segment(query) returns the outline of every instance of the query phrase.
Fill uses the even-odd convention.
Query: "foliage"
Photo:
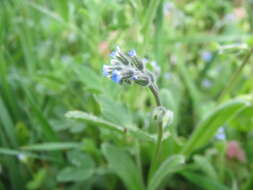
[[[252,55],[253,35],[253,2],[249,0],[198,0],[194,1],[144,0],[103,0],[86,0],[80,1],[70,0],[38,1],[22,0],[2,0],[0,4],[0,167],[0,189],[20,190],[25,189],[31,190],[40,189],[46,190],[115,189],[143,190],[169,189],[178,190],[190,189],[253,190],[253,138],[253,85]],[[124,50],[136,49],[130,53],[149,60],[146,66],[155,76],[159,87],[161,103],[165,108],[158,107],[158,113],[153,113],[157,100],[147,88],[136,85],[119,85],[102,76],[103,65],[108,65],[109,55],[118,44]],[[171,118],[160,119],[165,123],[160,129],[158,123],[151,117],[161,112]],[[223,136],[218,136],[218,129],[223,129]],[[229,146],[231,142],[237,142],[238,146],[234,147]],[[240,160],[229,155],[240,154]]]

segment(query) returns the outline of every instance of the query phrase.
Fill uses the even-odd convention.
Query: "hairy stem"
[[[149,86],[150,89],[155,98],[157,106],[161,106],[161,103],[158,90],[157,87],[156,88],[153,84]]]
[[[148,179],[150,180],[153,175],[155,171],[156,168],[157,170],[158,161],[159,163],[159,158],[162,142],[163,134],[163,130],[162,125],[163,124],[159,123],[158,128],[157,140],[155,149],[155,153],[154,154],[151,162],[151,166],[149,172]]]
[[[157,167],[159,160],[159,156],[161,148],[163,135],[163,130],[162,123],[160,122],[158,123],[157,134],[157,139],[156,143],[155,152],[152,159],[150,168],[148,178],[150,179],[152,176],[154,172]],[[153,84],[149,87],[154,96],[156,101],[157,107],[161,106],[161,103],[157,87]]]

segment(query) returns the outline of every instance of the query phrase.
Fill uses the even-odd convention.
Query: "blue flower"
[[[136,56],[136,51],[133,49],[129,51],[128,54],[131,58],[132,57]]]
[[[204,88],[210,88],[212,85],[213,84],[212,81],[208,80],[209,79],[204,79],[201,84]]]
[[[143,58],[142,61],[145,65],[148,61],[148,59],[147,58]]]
[[[206,51],[202,52],[201,56],[203,60],[207,62],[211,61],[211,60],[213,56],[211,52],[209,51]]]
[[[110,57],[114,58],[116,55],[116,51],[112,51],[109,55]]]
[[[122,77],[119,71],[116,70],[115,69],[112,73],[111,79],[116,83],[120,83],[122,78]]]
[[[219,127],[217,134],[214,136],[219,140],[225,140],[226,136],[225,137],[225,132],[223,127],[221,127],[220,129]]]
[[[110,72],[109,74],[110,69],[109,71],[109,66],[108,65],[104,65],[103,68],[103,75],[107,77],[108,75],[109,77]]]
[[[129,79],[133,80],[137,80],[139,78],[135,75],[134,75]]]

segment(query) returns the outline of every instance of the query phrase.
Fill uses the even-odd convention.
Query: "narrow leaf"
[[[38,144],[34,144],[22,147],[24,150],[37,151],[58,151],[62,150],[73,149],[80,148],[81,144],[79,143],[70,142],[66,142],[56,143],[58,142],[53,143],[49,142],[51,143],[44,143]]]
[[[120,132],[122,132],[124,131],[124,127],[120,126],[105,120],[95,116],[94,115],[79,111],[70,111],[65,114],[65,115],[67,118],[76,119],[80,119],[95,123],[101,125],[101,127],[104,127],[108,129]]]
[[[182,172],[182,175],[188,179],[190,181],[203,189],[208,190],[227,190],[231,189],[229,188],[224,185],[220,183],[219,183],[211,178],[204,176],[199,175],[189,172]]]
[[[182,152],[184,155],[188,155],[193,151],[198,148],[207,144],[210,139],[214,136],[218,129],[220,127],[223,125],[237,113],[242,109],[249,105],[249,103],[243,100],[232,100],[220,106],[215,110],[208,115],[205,119],[201,121],[194,132],[184,148]]]
[[[164,161],[158,169],[154,174],[151,179],[148,185],[148,190],[157,190],[158,188],[168,175],[176,172],[180,170],[182,167],[185,161],[185,160],[184,156],[180,155],[175,155],[171,157],[170,157]]]
[[[61,170],[57,176],[57,181],[62,182],[80,181],[86,180],[93,176],[94,170],[91,168],[86,169],[88,168],[78,167],[80,168],[72,167],[67,167],[62,170]]]
[[[70,111],[65,114],[65,116],[68,118],[75,119],[79,119],[98,124],[101,127],[118,132],[124,134],[127,132],[133,136],[140,139],[144,140],[151,141],[153,142],[155,139],[153,136],[147,133],[146,132],[135,127],[130,127],[127,128],[113,123],[105,120],[94,115],[79,111]]]

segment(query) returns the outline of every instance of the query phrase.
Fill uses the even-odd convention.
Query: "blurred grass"
[[[90,189],[123,189],[122,182],[107,167],[105,159],[111,154],[103,155],[100,146],[102,142],[111,143],[128,150],[127,159],[136,151],[135,139],[153,139],[149,141],[140,141],[139,165],[145,169],[139,173],[144,173],[144,181],[146,185],[145,176],[154,147],[151,142],[155,137],[153,124],[150,118],[153,100],[148,92],[137,87],[119,87],[102,77],[101,66],[109,61],[108,54],[118,45],[127,50],[135,48],[138,54],[151,60],[156,60],[161,69],[158,82],[163,94],[163,101],[175,114],[175,121],[166,133],[164,150],[161,161],[180,152],[185,146],[208,158],[217,170],[218,161],[202,150],[189,145],[190,134],[203,118],[225,102],[216,102],[218,95],[226,86],[232,75],[238,68],[244,54],[218,54],[207,69],[208,62],[201,57],[203,51],[217,52],[217,44],[244,43],[252,44],[252,4],[251,0],[238,2],[225,0],[187,1],[150,1],[144,0],[112,1],[86,0],[80,1],[56,0],[52,1],[38,0],[34,1],[24,0],[2,0],[0,4],[0,152],[0,189],[11,189],[15,190],[30,189],[81,189],[85,186]],[[252,112],[249,108],[246,117],[241,116],[228,122],[228,140],[238,140],[242,145],[248,158],[248,163],[226,163],[229,172],[238,172],[236,167],[241,167],[242,176],[236,176],[232,180],[226,176],[213,184],[220,183],[231,188],[233,183],[237,184],[234,189],[251,189],[252,181],[252,131],[253,127]],[[89,180],[76,180],[65,174],[76,169],[66,156],[73,148],[80,154],[89,154],[96,164],[89,175]],[[70,110],[80,110],[91,113],[103,121],[108,121],[131,128],[126,132],[121,128],[121,135],[99,126],[105,123],[67,120],[63,115]],[[251,98],[248,102],[252,102],[252,63],[248,64],[240,73],[234,87],[227,95],[224,101],[238,96],[247,95]],[[174,184],[182,183],[176,189],[193,186],[200,177],[195,174],[190,170],[162,187],[175,188]],[[207,151],[216,151],[216,141],[205,138],[201,148]],[[224,20],[226,16],[236,12],[240,8],[248,13],[243,17],[237,16],[236,20]],[[25,151],[29,161],[22,161],[17,157]],[[76,182],[57,181],[56,176],[60,173],[61,179],[71,179]],[[165,3],[173,3],[173,6],[166,10]],[[205,86],[203,81],[209,81],[212,86]],[[221,120],[225,120],[225,115],[219,115]],[[241,127],[238,123],[244,123],[248,126]],[[205,74],[199,75],[205,67]]]

